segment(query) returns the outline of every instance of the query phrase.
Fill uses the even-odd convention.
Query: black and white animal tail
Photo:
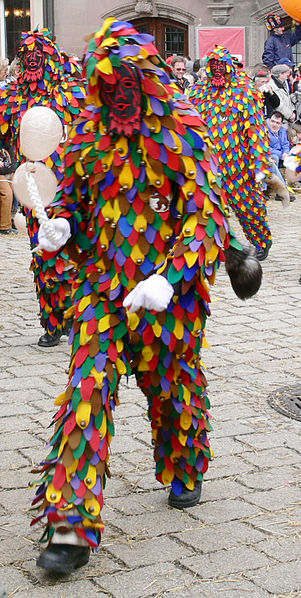
[[[236,295],[243,300],[250,298],[257,293],[261,285],[262,277],[262,269],[260,264],[255,255],[255,250],[251,245],[240,250],[230,247],[225,251],[226,261],[226,270],[229,275],[232,287]]]

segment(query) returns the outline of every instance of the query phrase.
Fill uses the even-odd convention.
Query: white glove
[[[287,156],[283,162],[283,165],[287,168],[293,172],[295,172],[298,162],[297,158],[296,156],[291,154],[292,155]]]
[[[45,229],[45,225],[41,224],[38,234],[38,247],[35,249],[43,249],[49,252],[57,251],[63,246],[64,246],[71,235],[71,230],[70,225],[67,219],[63,218],[57,218],[49,221],[49,225],[50,223],[55,235],[55,240],[50,240]]]
[[[164,311],[167,307],[174,293],[174,290],[171,284],[162,275],[154,274],[147,279],[138,283],[138,284],[129,294],[125,299],[122,306],[129,308],[130,313],[135,312],[140,308],[143,307],[149,310],[154,310],[158,312]]]
[[[259,171],[255,173],[255,179],[256,183],[258,183],[262,181],[265,177],[265,174],[263,172]]]

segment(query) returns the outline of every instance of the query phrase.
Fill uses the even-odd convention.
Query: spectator
[[[290,150],[290,143],[288,137],[286,128],[283,125],[283,115],[278,111],[274,111],[269,119],[268,118],[267,124],[269,132],[270,142],[270,149],[273,161],[279,166],[279,163],[285,159],[288,155]]]
[[[7,74],[8,72],[8,68],[9,62],[7,58],[1,59],[0,60],[0,89],[4,87],[5,87],[6,83]]]
[[[282,59],[287,58],[294,64],[292,49],[292,46],[296,45],[301,39],[301,25],[297,24],[294,33],[285,33],[285,27],[281,17],[273,13],[269,13],[265,19],[265,24],[267,28],[271,33],[270,37],[266,40],[262,57],[263,63],[271,68],[280,62]]]
[[[16,56],[9,66],[8,68],[7,81],[7,82],[11,83],[15,83],[20,73],[20,65],[19,58]]]
[[[280,103],[280,99],[279,97],[272,88],[270,84],[270,76],[269,71],[265,70],[260,70],[255,73],[254,80],[255,85],[257,89],[263,93],[264,105],[264,114],[265,118],[269,118],[274,110],[278,107]]]
[[[283,161],[288,157],[290,150],[290,143],[288,137],[286,128],[283,125],[283,115],[278,111],[274,111],[271,116],[267,121],[270,143],[271,160],[274,165],[273,170],[278,177],[285,183],[279,168],[283,166]],[[295,197],[291,194],[290,201],[294,201]],[[281,197],[276,195],[275,199],[281,201]]]
[[[184,74],[186,73],[186,69],[185,58],[181,56],[174,56],[172,59],[171,63],[171,67],[174,75],[180,88],[184,91],[187,86],[187,84],[185,84]]]
[[[16,233],[16,230],[12,228],[12,212],[13,196],[11,184],[7,178],[8,175],[12,173],[15,168],[15,166],[12,161],[10,152],[3,147],[0,151],[0,234],[5,234]]]
[[[284,120],[283,124],[287,126],[288,123],[293,123],[296,117],[293,104],[290,95],[286,81],[290,75],[291,68],[284,64],[278,64],[273,67],[271,71],[272,76],[271,78],[270,85],[273,90],[278,96],[280,100],[280,103],[278,107],[278,111],[283,115]]]

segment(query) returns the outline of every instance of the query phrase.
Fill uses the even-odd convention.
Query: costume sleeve
[[[271,36],[265,41],[264,51],[262,55],[262,59],[263,63],[271,68],[274,66],[275,62],[275,52],[274,41],[273,36]]]
[[[244,129],[244,135],[246,142],[247,151],[246,152],[246,157],[250,174],[256,175],[256,173],[261,172],[265,175],[270,174],[269,157],[269,138],[267,126],[263,112],[263,104],[262,95],[259,93],[252,87],[247,86],[246,94],[244,94],[248,101],[246,105],[243,123]]]

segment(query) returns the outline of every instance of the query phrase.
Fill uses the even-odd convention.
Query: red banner
[[[202,58],[214,49],[215,45],[222,45],[233,55],[238,57],[245,67],[245,27],[219,27],[217,28],[202,28],[198,29],[199,49],[199,57]]]

